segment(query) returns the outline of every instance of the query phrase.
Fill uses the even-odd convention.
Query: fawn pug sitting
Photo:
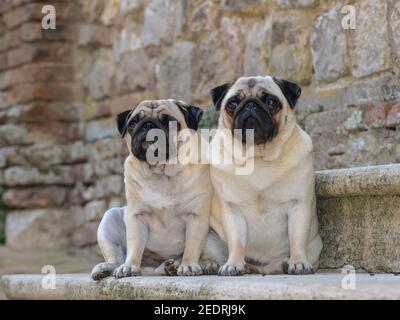
[[[127,207],[110,209],[104,216],[98,228],[98,242],[105,261],[95,266],[92,271],[92,278],[98,280],[112,274],[117,278],[141,275],[142,256],[146,248],[164,259],[172,259],[178,261],[177,274],[182,276],[199,275],[204,272],[198,262],[208,234],[212,191],[208,165],[188,163],[184,164],[171,160],[178,155],[170,153],[170,147],[173,143],[179,153],[180,145],[178,137],[183,129],[193,129],[192,134],[196,134],[202,114],[201,109],[176,100],[162,100],[144,101],[132,110],[123,112],[117,116],[118,130],[125,140],[130,151],[124,165],[124,176]],[[160,130],[166,134],[165,158],[169,161],[155,163],[148,160],[148,151],[154,145],[145,138],[153,129]],[[177,134],[172,139],[169,135],[172,122],[176,124]],[[163,274],[163,265],[154,272]],[[164,150],[159,149],[155,154]]]
[[[211,220],[212,231],[208,238],[204,256],[217,262],[220,266],[219,275],[238,275],[246,272],[304,274],[311,273],[317,269],[322,243],[318,230],[318,224],[316,210],[315,185],[312,140],[296,123],[294,108],[302,90],[297,84],[268,76],[258,77],[243,77],[231,83],[214,88],[211,93],[216,109],[220,111],[218,130],[228,143],[220,143],[212,150],[222,154],[236,154],[230,150],[233,141],[238,141],[242,147],[248,143],[244,130],[249,129],[254,131],[254,154],[249,156],[254,163],[254,171],[247,175],[236,175],[236,163],[211,163],[210,173],[214,189]],[[233,134],[235,129],[242,132],[241,139],[236,139]],[[222,141],[213,138],[212,145]]]

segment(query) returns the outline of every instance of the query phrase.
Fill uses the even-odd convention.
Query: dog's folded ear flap
[[[200,108],[195,106],[187,105],[184,104],[178,101],[176,103],[185,117],[186,125],[187,123],[188,128],[192,129],[196,131],[198,129],[200,120],[201,120],[203,114],[203,110]]]
[[[294,108],[297,102],[297,101],[301,94],[302,90],[300,86],[298,84],[285,80],[279,78],[273,77],[274,82],[279,86],[282,92],[289,104],[292,109]]]
[[[122,112],[117,115],[116,119],[118,130],[122,138],[125,136],[127,129],[127,121],[132,111],[133,110],[128,110],[123,112]]]
[[[224,98],[226,94],[234,82],[230,82],[216,87],[210,90],[210,94],[212,98],[214,106],[218,112],[221,109],[221,105]]]

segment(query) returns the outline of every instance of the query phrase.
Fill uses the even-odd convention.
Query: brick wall
[[[57,30],[41,30],[40,25],[42,4],[50,2],[27,0],[2,0],[0,8],[0,184],[5,191],[1,200],[10,208],[7,224],[8,243],[16,247],[74,245],[81,246],[95,243],[95,233],[99,220],[107,207],[124,204],[122,163],[127,151],[118,136],[114,123],[115,115],[145,99],[176,97],[195,103],[207,110],[205,126],[215,121],[208,92],[211,88],[241,75],[272,74],[299,82],[305,88],[297,109],[299,122],[313,138],[317,169],[400,162],[399,132],[400,114],[400,2],[395,0],[362,0],[346,1],[324,0],[105,0],[50,1],[57,9]],[[353,4],[356,9],[356,30],[344,30],[341,26],[343,4]]]

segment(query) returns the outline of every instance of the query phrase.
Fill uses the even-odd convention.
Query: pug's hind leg
[[[107,211],[104,215],[97,232],[98,243],[102,254],[106,262],[100,263],[93,268],[91,274],[92,279],[97,281],[112,275],[113,271],[121,264],[125,261],[125,238],[126,232],[123,217],[124,208],[114,208]]]

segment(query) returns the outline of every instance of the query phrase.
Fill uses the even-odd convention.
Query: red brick
[[[400,125],[400,102],[396,102],[398,103],[391,103],[387,104],[387,108],[386,127],[394,128]]]
[[[66,197],[66,189],[59,187],[44,187],[42,188],[32,188],[14,189],[10,189],[5,192],[2,197],[3,202],[10,208],[42,208],[49,207],[58,206],[62,205]]]
[[[11,105],[18,103],[22,103],[36,100],[49,101],[56,101],[71,102],[75,100],[73,88],[71,84],[67,83],[48,83],[50,84],[42,83],[35,84],[24,84],[15,86],[12,90],[9,98],[7,102]]]
[[[74,141],[83,139],[82,130],[78,123],[56,122],[50,122],[45,125],[42,123],[30,123],[26,125],[28,133],[26,138],[29,143],[35,143],[45,141],[52,141],[63,142]]]
[[[64,82],[73,81],[74,77],[73,72],[73,67],[69,65],[61,65],[53,64],[55,65],[42,64],[38,63],[33,65],[26,65],[22,67],[15,69],[9,70],[7,73],[9,85],[14,85],[26,83],[37,82],[47,82],[51,83],[58,82]]]

